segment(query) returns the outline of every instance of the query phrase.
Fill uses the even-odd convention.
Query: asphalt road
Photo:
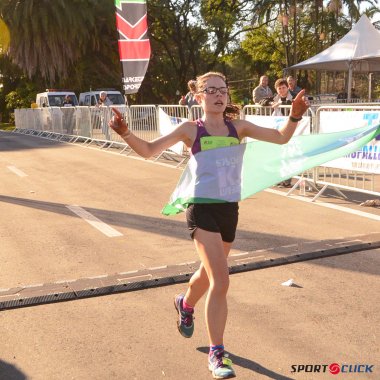
[[[34,137],[2,132],[0,136],[0,289],[31,286],[131,271],[198,260],[187,232],[183,215],[168,218],[159,214],[180,176],[180,169],[99,150],[55,142]],[[226,334],[226,348],[230,353],[239,379],[334,379],[325,365],[336,363],[344,370],[356,364],[373,365],[369,373],[338,373],[339,378],[380,378],[378,329],[379,323],[379,249],[374,249],[340,256],[232,275],[229,297],[229,318]],[[196,310],[196,333],[191,340],[184,340],[176,330],[172,295],[183,290],[185,284],[165,287],[62,303],[0,311],[1,340],[0,351],[0,379],[157,379],[210,379],[206,363],[207,340],[203,315],[203,300]],[[285,197],[283,191],[271,189],[256,195],[241,203],[239,228],[232,255],[252,251],[263,257],[288,249],[288,254],[309,245],[316,249],[335,239],[354,242],[365,235],[379,241],[380,209],[360,207],[361,194],[354,194],[347,201],[327,196],[315,204],[304,201],[305,197]],[[292,367],[305,365],[310,370],[325,368],[327,372],[292,372]],[[297,286],[285,287],[280,284],[291,278]]]

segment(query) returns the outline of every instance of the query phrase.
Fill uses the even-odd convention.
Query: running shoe
[[[210,355],[208,361],[209,369],[212,373],[214,379],[228,379],[236,377],[234,370],[232,368],[232,360],[228,358],[223,349],[217,349]]]
[[[177,322],[177,323],[178,330],[182,336],[186,338],[191,338],[193,334],[194,330],[194,321],[193,312],[188,312],[183,309],[183,303],[184,295],[180,294],[174,297],[174,305],[177,311],[179,318]]]

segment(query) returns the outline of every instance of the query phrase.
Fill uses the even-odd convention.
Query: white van
[[[125,100],[121,92],[113,89],[96,89],[98,90],[81,93],[80,92],[79,99],[79,105],[82,106],[94,106],[98,104],[99,99],[99,95],[101,91],[105,91],[107,93],[107,97],[109,98],[113,105],[125,105]]]
[[[62,107],[66,96],[69,95],[74,103],[74,106],[78,106],[78,100],[74,92],[67,90],[50,89],[46,89],[46,91],[42,93],[37,94],[36,99],[36,104],[40,107]]]

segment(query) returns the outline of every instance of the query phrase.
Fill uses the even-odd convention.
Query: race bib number
[[[200,138],[201,151],[204,151],[219,148],[237,145],[239,145],[239,141],[236,137],[222,136],[205,136]]]

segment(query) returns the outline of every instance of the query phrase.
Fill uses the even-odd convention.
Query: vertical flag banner
[[[130,94],[137,93],[144,78],[149,62],[151,52],[150,43],[148,36],[147,9],[146,0],[115,0],[116,12],[116,24],[119,35],[119,53],[123,68],[123,87],[126,94]]]

